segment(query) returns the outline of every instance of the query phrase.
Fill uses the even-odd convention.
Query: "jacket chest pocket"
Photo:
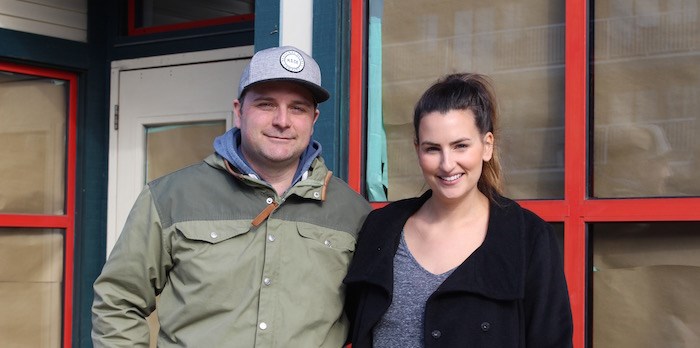
[[[223,271],[230,270],[237,260],[244,259],[248,256],[252,257],[254,253],[249,249],[254,240],[255,233],[250,232],[250,222],[245,223],[217,222],[200,221],[198,222],[184,222],[176,224],[171,240],[172,250],[171,255],[175,266],[188,273]]]
[[[339,272],[344,277],[345,274],[355,248],[355,238],[348,233],[334,230],[307,223],[296,223],[296,231],[298,236],[297,240],[305,251],[305,257],[310,259],[316,268],[321,265],[330,272]]]

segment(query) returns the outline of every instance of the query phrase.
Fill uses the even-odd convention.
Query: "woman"
[[[350,338],[353,348],[372,347],[572,347],[572,321],[567,288],[556,238],[549,224],[511,200],[501,196],[500,169],[495,142],[495,131],[498,118],[495,95],[486,77],[475,74],[454,74],[445,77],[429,88],[418,101],[414,114],[415,148],[421,170],[430,189],[421,197],[398,201],[372,212],[365,221],[351,266],[345,279],[347,286],[347,314],[352,324]]]

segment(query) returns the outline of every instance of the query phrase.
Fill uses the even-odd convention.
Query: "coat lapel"
[[[524,297],[525,260],[524,249],[523,221],[521,208],[515,202],[498,197],[496,203],[492,202],[490,206],[490,213],[487,233],[483,244],[448,277],[438,290],[439,293],[454,292],[470,292],[500,300],[510,300]]]

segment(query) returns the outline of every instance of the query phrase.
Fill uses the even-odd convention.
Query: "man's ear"
[[[237,99],[236,98],[233,102],[233,122],[235,127],[240,129],[240,125],[241,107],[242,106],[241,102]]]
[[[314,131],[314,127],[313,127],[318,119],[320,112],[318,108],[316,108],[314,114],[314,118],[311,131],[311,133],[312,135]]]

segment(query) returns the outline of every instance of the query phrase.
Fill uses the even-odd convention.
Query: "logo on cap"
[[[297,73],[303,70],[304,66],[304,60],[300,53],[296,51],[290,50],[286,51],[281,55],[280,60],[281,65],[287,70],[291,72]]]

